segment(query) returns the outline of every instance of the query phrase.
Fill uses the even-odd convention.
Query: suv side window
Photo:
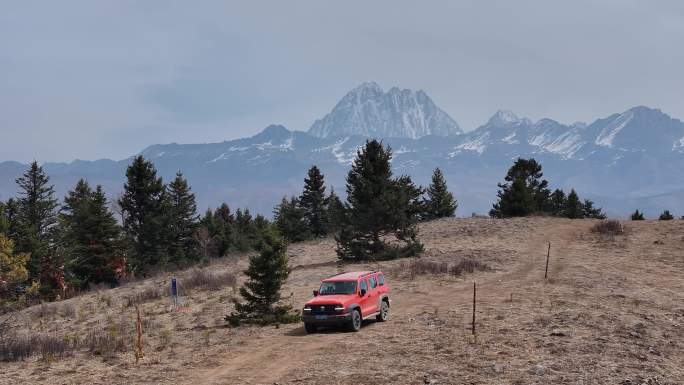
[[[384,284],[384,275],[382,274],[378,274],[378,282],[380,286],[383,286]]]
[[[362,290],[368,292],[368,289],[366,279],[361,279],[360,287],[360,291]]]
[[[370,276],[369,278],[369,282],[371,289],[375,289],[377,286],[377,282],[375,277],[374,276]]]

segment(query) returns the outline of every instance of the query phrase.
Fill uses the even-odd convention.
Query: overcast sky
[[[534,119],[550,117],[566,123],[588,121],[638,105],[656,107],[673,116],[684,119],[684,1],[595,0],[589,1],[396,1],[197,1],[0,1],[0,160],[70,161],[74,159],[125,158],[151,144],[213,142],[253,135],[269,124],[278,123],[302,131],[327,112],[348,91],[364,81],[374,80],[386,89],[393,87],[423,89],[466,130],[474,129],[500,108]]]

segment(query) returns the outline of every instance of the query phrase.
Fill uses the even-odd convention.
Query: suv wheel
[[[361,314],[358,310],[353,310],[351,320],[349,326],[350,331],[358,332],[361,328],[362,321]]]
[[[389,313],[389,304],[384,299],[381,304],[381,308],[379,313],[376,317],[377,321],[382,322],[386,321],[388,319]]]
[[[304,327],[306,332],[310,334],[313,333],[315,333],[317,330],[317,326],[309,323],[304,323]]]

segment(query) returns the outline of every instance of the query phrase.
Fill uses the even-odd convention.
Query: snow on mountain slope
[[[315,121],[308,132],[312,135],[318,137],[353,135],[359,135],[369,137],[399,137],[415,139],[427,135],[448,136],[461,134],[462,130],[452,118],[438,107],[434,103],[424,91],[416,91],[394,87],[385,93],[375,82],[367,82],[351,91],[323,118]]]

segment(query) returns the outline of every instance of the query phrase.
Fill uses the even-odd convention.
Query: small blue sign
[[[173,297],[177,297],[177,282],[175,277],[172,277],[171,280],[171,293]]]

